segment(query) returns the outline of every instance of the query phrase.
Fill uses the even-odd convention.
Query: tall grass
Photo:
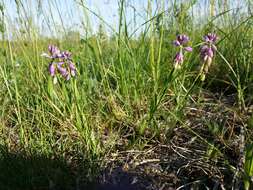
[[[129,144],[124,148],[137,146],[140,142],[143,146],[152,139],[159,140],[164,134],[167,142],[170,138],[173,130],[178,124],[187,127],[184,109],[192,104],[201,104],[202,93],[205,89],[214,92],[221,92],[227,95],[236,94],[237,98],[236,104],[240,107],[239,113],[243,113],[252,102],[253,82],[252,13],[250,12],[252,5],[251,1],[238,3],[239,7],[229,7],[234,5],[233,1],[204,1],[168,1],[164,0],[157,2],[150,0],[145,1],[146,16],[144,21],[129,20],[130,10],[136,16],[136,10],[128,7],[131,2],[126,0],[118,0],[118,25],[116,29],[84,1],[72,1],[82,12],[84,36],[67,29],[64,16],[60,11],[59,1],[48,1],[47,12],[43,8],[42,1],[33,2],[37,9],[30,8],[31,1],[17,0],[15,5],[17,10],[17,16],[14,27],[13,19],[6,9],[5,2],[0,3],[0,31],[2,35],[0,51],[0,103],[0,123],[1,145],[7,147],[7,151],[22,152],[26,155],[42,155],[48,158],[63,158],[70,162],[81,162],[82,167],[79,171],[91,181],[106,163],[106,157],[115,151],[115,145],[123,135],[129,134]],[[62,49],[67,49],[73,53],[73,59],[78,69],[78,76],[68,81],[59,79],[57,84],[53,84],[53,80],[48,73],[48,61],[41,57],[42,52],[47,51],[47,44],[56,44]],[[219,36],[218,50],[213,63],[205,81],[201,82],[199,78],[199,67],[201,63],[199,56],[199,49],[202,36],[209,32],[216,32]],[[185,33],[189,35],[194,49],[193,54],[187,54],[181,70],[173,70],[173,58],[176,52],[172,44],[173,40],[178,33]],[[53,35],[55,32],[58,36],[45,37],[39,32],[43,26],[36,25],[41,16],[36,17],[36,11],[40,11],[45,24]],[[200,7],[210,9],[210,14],[201,16],[209,18],[203,22],[196,11]],[[97,34],[92,33],[92,16],[100,22],[100,30]],[[60,19],[60,26],[57,26],[57,20],[55,16],[55,9]],[[193,132],[197,137],[201,138],[201,134]],[[133,24],[140,21],[139,27]],[[145,11],[140,11],[141,16]],[[204,143],[210,143],[202,139]],[[219,6],[223,3],[224,7]],[[132,32],[131,27],[135,28]]]

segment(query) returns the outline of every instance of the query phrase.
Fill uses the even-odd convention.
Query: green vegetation
[[[208,187],[211,189],[252,188],[252,179],[253,85],[253,19],[252,12],[253,4],[252,0],[238,1],[236,8],[233,0],[204,1],[200,0],[170,1],[160,0],[157,8],[154,0],[146,0],[146,18],[142,24],[131,24],[138,30],[130,29],[128,21],[129,10],[136,11],[127,0],[118,0],[119,11],[118,15],[119,21],[117,28],[111,26],[83,0],[73,0],[84,16],[83,35],[72,29],[64,28],[64,16],[58,8],[62,26],[56,25],[52,14],[45,19],[51,31],[60,31],[58,27],[64,30],[57,36],[46,37],[42,35],[26,0],[16,0],[17,16],[15,28],[5,13],[5,2],[0,2],[0,30],[1,34],[0,59],[0,189],[79,189],[90,183],[97,182],[102,173],[110,173],[109,169],[123,168],[124,172],[138,176],[138,183],[145,183],[145,179],[153,179],[153,189],[171,187],[185,189],[203,189]],[[60,49],[70,51],[77,70],[77,76],[67,81],[59,75],[56,85],[48,71],[49,60],[40,55],[47,50],[49,44],[57,45]],[[208,33],[216,33],[219,38],[216,43],[217,49],[203,81],[199,70],[203,63],[200,54],[203,38]],[[173,62],[178,49],[172,43],[178,34],[187,34],[190,38],[189,45],[193,46],[193,51],[184,53],[184,61],[180,69],[174,69]],[[101,23],[97,32],[92,34],[91,16],[95,16]],[[200,17],[198,5],[210,11]],[[150,171],[150,164],[159,166],[159,172]],[[37,0],[38,12],[41,12],[41,1]],[[58,1],[54,1],[49,6],[57,6]]]

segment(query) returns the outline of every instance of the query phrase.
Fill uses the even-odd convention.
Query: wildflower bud
[[[175,57],[174,60],[174,68],[176,69],[180,69],[182,64],[184,60],[184,57],[182,52],[178,52]]]
[[[53,79],[53,84],[57,84],[57,77],[55,75]]]
[[[210,57],[208,57],[204,65],[204,70],[202,70],[206,73],[208,73],[209,67],[210,67],[212,62],[212,58]]]

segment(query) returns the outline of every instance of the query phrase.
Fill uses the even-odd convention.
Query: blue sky
[[[83,35],[84,28],[83,26],[87,24],[87,17],[84,17],[84,13],[82,8],[77,4],[82,0],[22,0],[26,13],[31,16],[35,25],[40,28],[40,32],[44,35],[51,35],[56,36],[66,30],[71,29],[80,31]],[[88,8],[93,11],[100,15],[102,19],[111,26],[116,29],[118,25],[118,0],[83,0]],[[146,9],[148,0],[126,0],[127,3],[132,6],[127,6],[126,14],[128,25],[130,22],[130,29],[134,30],[139,25],[146,21],[145,9]],[[14,0],[0,0],[4,2],[6,9],[9,27],[17,27],[17,7]],[[201,18],[206,13],[208,13],[208,7],[204,7],[206,3],[208,4],[209,0],[199,0],[199,4],[195,6],[194,11],[196,15]],[[94,15],[89,12],[89,22],[92,29],[91,33],[96,33],[94,32],[98,29],[98,25],[102,22]],[[134,12],[132,7],[136,8],[136,19],[137,23],[134,26]],[[231,0],[232,4],[238,3],[240,1]],[[38,2],[41,2],[41,9],[38,9]],[[111,32],[108,27],[106,31]],[[27,15],[22,14],[23,18]],[[153,8],[157,5],[154,3]],[[157,2],[161,2],[161,0],[157,0]],[[177,0],[178,2],[182,0]],[[202,8],[198,7],[201,6]]]
[[[61,28],[83,31],[83,27],[82,23],[87,23],[87,20],[81,7],[77,2],[78,0],[40,0],[42,8],[38,10],[39,0],[22,0],[26,12],[30,15],[32,15],[33,21],[35,24],[41,28],[43,34],[50,34],[55,33],[55,35],[61,31],[55,31],[52,26],[57,26],[57,30],[61,30]],[[95,12],[103,18],[108,24],[114,28],[116,28],[118,24],[118,0],[85,0],[86,6],[91,10]],[[14,0],[3,0],[5,5],[8,19],[9,25],[15,26],[17,21],[17,7]],[[144,13],[145,4],[147,3],[147,0],[128,0],[127,2],[137,9],[138,14]],[[93,33],[98,29],[98,25],[102,22],[99,18],[89,12],[89,21],[92,28]],[[127,14],[128,22],[133,22],[133,17],[134,17],[132,8],[128,8]],[[139,24],[145,20],[137,18]],[[21,14],[25,17],[25,14]],[[108,28],[106,30],[110,32]]]

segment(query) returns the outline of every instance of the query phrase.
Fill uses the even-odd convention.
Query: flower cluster
[[[177,69],[181,68],[182,63],[183,65],[184,59],[184,51],[190,52],[192,51],[192,47],[188,46],[184,46],[189,42],[189,37],[187,35],[181,34],[182,35],[177,35],[177,37],[175,41],[172,43],[177,47],[179,47],[179,52],[177,52],[174,58],[174,68]]]
[[[200,52],[200,56],[203,62],[203,64],[200,71],[201,73],[201,80],[203,81],[205,80],[205,76],[209,69],[213,60],[214,55],[217,49],[217,46],[216,48],[215,44],[218,39],[217,35],[213,33],[209,33],[203,38],[204,42],[203,41],[204,45],[201,47]]]
[[[67,80],[68,80],[72,77],[76,76],[77,71],[75,65],[72,60],[71,57],[71,53],[67,51],[65,51],[61,52],[58,47],[53,45],[49,45],[48,49],[49,53],[50,54],[44,53],[41,55],[43,56],[50,59],[51,60],[49,64],[49,72],[52,77],[54,77],[54,83],[58,82],[56,77],[58,73],[64,78]]]

